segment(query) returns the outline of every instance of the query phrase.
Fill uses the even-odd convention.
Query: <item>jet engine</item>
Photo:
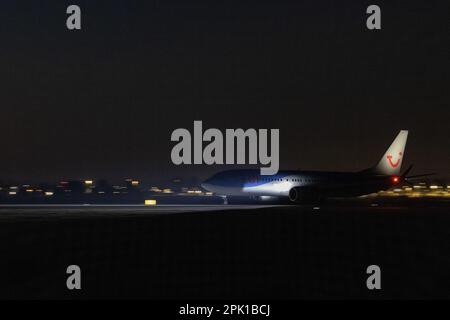
[[[291,202],[296,203],[305,203],[319,201],[320,197],[319,193],[316,189],[307,187],[293,187],[289,192],[289,198]]]

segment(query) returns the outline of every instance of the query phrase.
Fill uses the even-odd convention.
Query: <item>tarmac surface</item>
[[[89,299],[98,298],[199,299],[303,299],[365,298],[374,299],[419,298],[450,298],[450,204],[449,200],[390,199],[382,200],[330,203],[319,206],[235,205],[81,206],[0,206],[0,298]],[[82,291],[69,291],[66,287],[66,267],[73,264],[79,265],[82,270]],[[382,273],[382,289],[373,291],[366,289],[367,267],[374,264],[380,266]]]

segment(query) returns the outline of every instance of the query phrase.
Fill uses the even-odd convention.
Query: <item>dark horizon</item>
[[[103,178],[116,181],[131,177],[147,181],[169,179],[176,176],[205,178],[216,171],[230,169],[238,166],[175,166],[170,162],[171,132],[179,127],[192,130],[193,120],[202,120],[206,128],[280,128],[280,169],[359,171],[376,163],[400,129],[410,130],[403,167],[414,164],[413,174],[433,172],[446,179],[450,177],[449,163],[450,157],[448,124],[449,118],[447,15],[444,2],[408,1],[402,5],[385,1],[376,2],[382,9],[382,30],[370,33],[365,27],[365,9],[370,3],[363,1],[309,1],[272,3],[251,1],[214,3],[199,1],[189,3],[168,1],[164,2],[88,1],[75,1],[82,8],[82,30],[71,32],[65,28],[65,8],[74,1],[31,1],[21,2],[3,1],[0,5],[2,48],[0,52],[2,97],[0,179],[35,182],[65,179]]]

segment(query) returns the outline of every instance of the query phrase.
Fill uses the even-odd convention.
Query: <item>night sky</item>
[[[223,166],[174,166],[170,160],[170,133],[180,126],[192,130],[193,120],[202,120],[205,128],[280,128],[280,167],[284,169],[361,170],[377,162],[400,129],[410,129],[404,166],[414,162],[413,173],[435,172],[450,178],[449,1],[271,1],[91,1],[19,1],[3,0],[0,4],[0,74],[1,96],[0,180],[38,181],[68,178],[106,178],[112,180],[133,177],[148,181],[169,179],[175,176],[203,178],[216,171],[231,168]],[[71,4],[80,5],[82,12],[82,31],[69,31],[66,27],[66,7]],[[377,3],[382,9],[382,31],[369,31],[366,27],[366,7]]]

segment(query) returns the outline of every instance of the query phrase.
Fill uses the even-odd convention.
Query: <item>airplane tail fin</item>
[[[400,173],[402,162],[404,155],[405,146],[407,141],[408,131],[406,130],[401,130],[397,136],[378,163],[373,169],[376,174],[385,175],[399,175]]]

